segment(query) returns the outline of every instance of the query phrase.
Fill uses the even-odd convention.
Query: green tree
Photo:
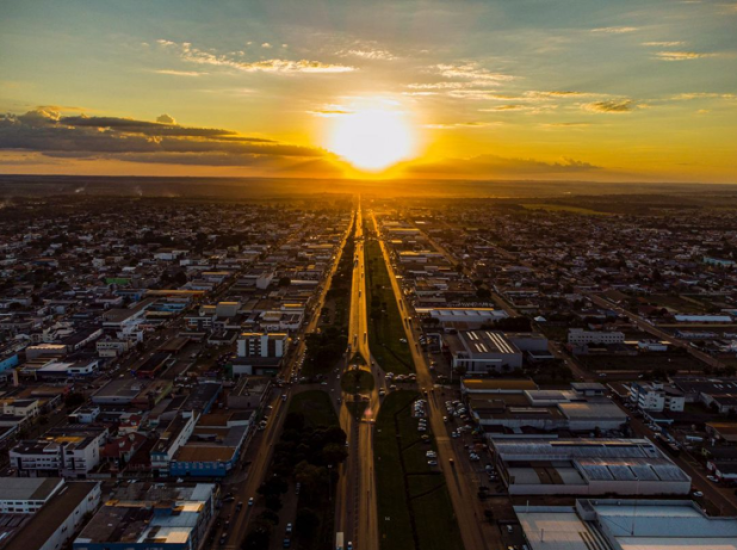
[[[302,508],[297,511],[295,522],[295,534],[301,539],[305,539],[309,540],[313,538],[320,523],[320,519],[317,513],[313,510],[309,508]]]

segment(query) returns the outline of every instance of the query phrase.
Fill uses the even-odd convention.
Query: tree
[[[75,392],[71,392],[66,396],[65,401],[65,405],[67,409],[74,409],[80,406],[85,403],[86,399],[84,395],[80,393]]]
[[[319,515],[313,510],[309,508],[302,508],[297,511],[295,522],[295,532],[298,537],[304,539],[311,539],[315,534],[320,523]]]
[[[347,457],[347,453],[345,447],[335,444],[329,444],[324,447],[322,452],[324,464],[334,464],[336,465],[342,463]]]
[[[269,548],[270,539],[274,528],[270,522],[262,520],[256,520],[253,524],[251,531],[246,536],[242,545],[242,550],[262,550],[265,548]]]
[[[486,301],[490,299],[491,297],[491,293],[489,289],[487,288],[481,287],[477,289],[476,296],[481,300]]]

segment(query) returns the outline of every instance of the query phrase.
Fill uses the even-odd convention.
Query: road
[[[344,532],[345,540],[364,550],[378,550],[378,534],[377,511],[373,456],[373,421],[380,405],[377,383],[371,393],[369,404],[363,419],[357,422],[345,404],[354,397],[343,393],[343,405],[340,409],[341,426],[348,436],[349,456],[341,469],[336,500],[336,532]],[[346,369],[355,368],[349,361],[358,353],[365,359],[357,366],[373,375],[375,380],[384,378],[377,373],[369,348],[365,280],[365,260],[363,244],[363,222],[360,201],[356,211],[356,260],[354,264],[349,322],[349,344],[351,349],[348,355]]]
[[[457,453],[442,417],[446,414],[443,397],[434,390],[434,382],[418,340],[420,332],[416,327],[408,328],[405,323],[405,330],[416,369],[418,387],[428,391],[428,413],[431,428],[435,436],[440,465],[445,477],[447,486],[455,512],[463,541],[465,550],[482,550],[502,547],[498,529],[493,529],[484,523],[483,511],[476,496],[478,488],[476,477],[471,470],[461,467],[463,456]],[[400,311],[411,312],[411,305],[405,301],[394,270],[389,253],[382,238],[376,218],[372,211],[371,216],[379,241]],[[450,466],[451,457],[457,466]]]
[[[640,316],[621,307],[602,297],[591,293],[587,293],[587,297],[597,306],[613,310],[619,314],[625,316],[641,330],[650,334],[658,338],[669,342],[676,347],[684,349],[691,355],[708,365],[717,368],[725,368],[724,364],[715,358],[694,348],[687,342],[674,337],[674,336],[658,328]]]

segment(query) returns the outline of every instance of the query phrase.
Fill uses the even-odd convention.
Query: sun
[[[328,149],[348,162],[356,168],[367,171],[378,172],[412,156],[415,148],[415,138],[411,127],[403,112],[380,108],[370,108],[346,113],[335,117],[326,144]]]

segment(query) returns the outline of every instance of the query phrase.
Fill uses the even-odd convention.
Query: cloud
[[[427,124],[423,127],[430,129],[438,129],[443,130],[447,129],[468,128],[481,128],[493,126],[498,126],[504,123],[497,121],[491,122],[473,121],[467,122],[444,123],[432,124]]]
[[[207,73],[195,71],[185,71],[165,69],[161,69],[153,71],[158,74],[169,75],[174,76],[193,77],[197,77],[208,74]]]
[[[654,41],[652,42],[646,42],[642,43],[643,46],[652,47],[676,47],[685,45],[685,42],[679,41]]]
[[[167,114],[163,114],[158,117],[157,116],[156,122],[162,124],[172,125],[176,124],[176,122],[174,118]]]
[[[270,139],[246,136],[225,129],[178,126],[170,115],[161,115],[156,122],[114,117],[61,116],[60,112],[47,109],[37,109],[21,115],[11,114],[0,115],[0,151],[37,152],[49,157],[81,159],[113,159],[134,162],[246,166],[268,159],[278,164],[285,158],[320,158],[326,153],[319,149],[278,142]]]
[[[520,104],[507,104],[485,109],[480,110],[483,112],[492,112],[519,111],[529,109],[529,106],[524,105]]]
[[[737,99],[737,94],[733,93],[726,93],[704,92],[693,92],[689,93],[683,93],[672,97],[671,99],[680,101],[681,100],[710,99],[718,99],[733,100]]]
[[[316,116],[325,117],[333,117],[337,116],[350,115],[355,112],[347,109],[336,108],[334,109],[321,109],[309,111],[308,112]]]
[[[343,50],[337,53],[344,57],[349,57],[349,56],[372,60],[395,60],[396,56],[389,51],[384,49],[364,48],[355,48],[353,49]]]
[[[614,34],[623,34],[635,32],[639,30],[639,27],[627,26],[611,26],[609,27],[604,27],[592,29],[591,32],[597,33]]]
[[[492,176],[516,176],[554,174],[581,173],[601,170],[602,168],[586,162],[566,157],[554,162],[547,162],[529,158],[511,158],[488,154],[466,159],[446,159],[438,162],[410,165],[407,170],[416,174],[456,175],[485,177]]]
[[[545,123],[541,125],[544,127],[548,127],[552,128],[563,127],[567,128],[570,127],[587,127],[591,125],[590,123],[582,122],[559,122],[557,123]]]
[[[191,63],[229,68],[245,72],[256,72],[280,74],[288,74],[305,73],[309,74],[332,73],[343,73],[355,71],[355,67],[307,59],[297,60],[280,59],[276,58],[272,59],[252,61],[241,61],[227,55],[217,54],[194,47],[189,43],[178,44],[168,41],[158,41],[168,49],[177,49],[182,60]]]
[[[586,104],[582,106],[583,109],[588,111],[600,113],[611,113],[615,114],[628,113],[634,110],[635,106],[634,102],[630,99],[621,99],[619,100],[614,100],[602,101]]]
[[[705,53],[689,51],[665,51],[661,52],[657,52],[655,55],[658,59],[668,61],[684,61],[711,57],[715,57],[716,54],[712,53]]]
[[[475,83],[484,82],[497,82],[513,80],[515,77],[506,74],[490,72],[486,69],[480,67],[475,63],[467,63],[463,64],[438,64],[433,67],[434,71],[444,78],[468,80]]]

